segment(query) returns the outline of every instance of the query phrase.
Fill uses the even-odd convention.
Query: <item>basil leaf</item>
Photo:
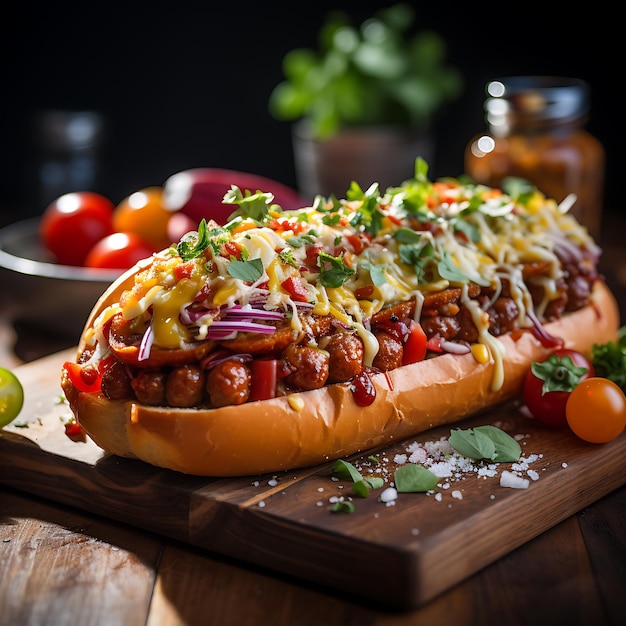
[[[430,491],[435,488],[439,479],[433,472],[420,465],[411,463],[399,467],[394,474],[394,480],[396,489],[399,493],[422,492]]]
[[[336,513],[355,513],[355,508],[351,501],[339,501],[334,504],[331,508],[331,512]]]
[[[384,486],[384,481],[382,478],[378,477],[367,477],[362,480],[372,489],[376,489],[381,488]]]
[[[449,442],[456,451],[463,456],[476,460],[485,459],[497,462],[513,462],[519,460],[521,449],[518,442],[499,428],[488,425],[465,430],[457,429],[451,431]]]
[[[332,472],[339,478],[347,480],[352,480],[353,482],[357,482],[362,480],[362,476],[354,466],[350,463],[341,459],[339,459],[334,462],[332,469]]]
[[[501,429],[491,425],[485,425],[474,428],[474,432],[478,431],[487,436],[494,442],[495,448],[495,455],[493,459],[496,462],[517,462],[521,455],[521,447],[515,439]]]
[[[365,480],[360,480],[353,483],[352,491],[356,496],[364,498],[368,497],[370,489],[370,487]]]
[[[242,280],[245,282],[253,283],[263,276],[264,270],[262,262],[260,258],[258,258],[245,261],[231,261],[228,267],[228,272],[231,277]]]

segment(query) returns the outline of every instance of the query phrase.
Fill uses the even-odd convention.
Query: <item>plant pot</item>
[[[373,182],[378,182],[382,191],[391,186],[397,186],[403,181],[413,177],[416,157],[422,157],[433,168],[434,142],[430,135],[392,127],[373,127],[343,130],[326,140],[314,140],[308,130],[306,122],[302,121],[293,125],[292,136],[296,176],[299,190],[304,197],[312,199],[318,194],[328,197],[332,194],[339,198],[344,197],[352,181],[356,181],[365,191]]]

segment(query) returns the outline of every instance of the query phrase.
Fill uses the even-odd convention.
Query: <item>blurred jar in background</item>
[[[485,105],[488,134],[477,135],[469,143],[465,152],[465,170],[476,182],[499,187],[505,177],[519,177],[528,180],[547,196],[561,202],[570,194],[575,194],[577,199],[570,211],[589,231],[596,240],[600,238],[605,168],[605,152],[600,142],[585,129],[590,107],[590,89],[587,83],[578,79],[541,76],[517,76],[494,80],[488,83]]]
[[[41,209],[62,194],[73,191],[96,191],[99,174],[99,152],[101,145],[104,125],[102,115],[93,111],[46,110],[37,114],[34,121],[34,138],[37,162],[38,202]]]

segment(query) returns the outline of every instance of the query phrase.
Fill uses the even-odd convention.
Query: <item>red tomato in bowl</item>
[[[79,266],[83,265],[87,254],[97,242],[114,231],[112,215],[115,207],[112,201],[104,196],[94,192],[71,192],[61,196],[48,205],[42,216],[39,227],[39,235],[43,244],[59,263],[64,265]]]
[[[154,251],[153,247],[133,233],[121,232],[116,232],[105,237],[95,244],[86,257],[84,265],[91,268],[128,269],[141,260],[150,257]]]

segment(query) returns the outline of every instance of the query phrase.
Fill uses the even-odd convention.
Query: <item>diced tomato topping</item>
[[[67,371],[69,379],[76,389],[82,392],[97,392],[101,390],[102,374],[95,366],[85,366],[71,362],[65,362],[63,367]]]
[[[85,434],[81,426],[77,422],[72,420],[65,424],[65,434],[71,439],[75,440],[82,439]]]
[[[276,387],[278,367],[278,359],[255,359],[250,362],[251,376],[251,384],[249,400],[252,401],[269,399],[276,396]]]
[[[347,235],[346,237],[349,242],[354,250],[355,254],[359,254],[365,249],[365,243],[361,237],[357,234],[352,233]]]
[[[241,254],[242,246],[236,242],[230,241],[223,244],[220,251],[221,256],[225,258],[229,258],[233,257],[238,260],[241,258]]]
[[[190,277],[192,273],[195,266],[194,261],[189,261],[175,266],[173,271],[176,279],[179,280]]]
[[[320,243],[316,243],[306,248],[306,262],[307,266],[313,268],[317,267],[318,258],[319,254],[323,249],[323,245]]]
[[[374,285],[366,285],[355,289],[354,295],[358,300],[362,299],[366,299],[372,296],[374,292]]]
[[[432,337],[428,340],[426,344],[427,350],[439,353],[443,352],[441,345],[441,337],[437,335]]]
[[[291,231],[295,234],[301,233],[306,227],[305,223],[293,220],[292,221],[285,219],[272,219],[268,225],[269,228],[277,232]]]
[[[427,338],[423,329],[419,323],[412,321],[409,327],[409,333],[404,344],[402,361],[403,365],[420,361],[425,358],[427,350]]]
[[[281,287],[290,294],[293,300],[301,302],[308,302],[309,296],[307,291],[302,282],[301,277],[292,276],[289,277],[281,283]]]

